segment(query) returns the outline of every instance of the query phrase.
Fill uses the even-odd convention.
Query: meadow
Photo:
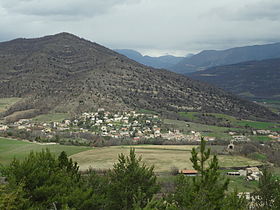
[[[70,117],[71,116],[67,113],[48,113],[50,114],[45,114],[39,115],[33,118],[32,119],[33,122],[60,122],[66,119],[69,119]]]
[[[63,151],[64,151],[69,155],[71,155],[84,151],[92,149],[90,147],[86,147],[80,146],[79,147],[75,146],[53,145],[41,145],[36,143],[32,143],[18,140],[4,138],[0,138],[0,164],[6,165],[8,164],[15,158],[22,160],[23,159],[32,151],[37,152],[42,151],[42,149],[44,149],[48,148],[54,155],[58,155]]]
[[[279,123],[271,122],[267,122],[255,121],[238,119],[234,117],[224,114],[211,113],[207,113],[207,116],[203,116],[201,113],[195,112],[182,112],[178,113],[183,117],[187,117],[189,119],[193,121],[198,120],[199,118],[203,119],[203,118],[207,119],[207,117],[211,117],[217,120],[215,121],[218,122],[228,123],[231,125],[230,128],[232,130],[240,130],[249,129],[262,129],[276,131],[280,131],[280,125]],[[214,132],[220,132],[224,130],[229,129],[228,127],[214,126],[208,126],[209,130],[210,130]]]

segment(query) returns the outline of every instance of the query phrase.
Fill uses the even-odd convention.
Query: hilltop
[[[175,113],[179,111],[191,111],[223,113],[246,119],[278,119],[277,115],[258,105],[238,98],[217,88],[165,70],[160,70],[145,66],[98,44],[89,41],[68,33],[59,34],[33,39],[18,39],[7,42],[0,43],[0,98],[17,97],[21,99],[2,114],[3,117],[20,113],[22,117],[31,117],[41,113],[56,112],[78,113],[95,110],[99,107],[111,110],[147,109],[162,113]]]

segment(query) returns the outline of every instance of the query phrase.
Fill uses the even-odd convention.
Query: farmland
[[[28,155],[30,151],[40,151],[47,148],[54,154],[57,155],[62,151],[66,151],[69,156],[70,154],[73,160],[77,161],[81,170],[85,170],[90,167],[98,169],[107,169],[112,167],[115,162],[117,162],[118,154],[123,153],[128,154],[131,147],[129,146],[117,146],[96,148],[77,146],[49,145],[41,145],[22,141],[0,138],[0,163],[5,165],[11,162],[14,157],[22,159]],[[137,155],[141,155],[144,161],[149,165],[155,165],[155,172],[170,172],[171,167],[184,168],[191,168],[192,165],[189,159],[191,156],[191,150],[193,146],[187,145],[177,146],[179,145],[140,145],[136,146],[132,146],[135,148]],[[220,155],[219,157],[220,165],[225,167],[234,166],[258,165],[260,162],[239,156]]]
[[[178,146],[178,145],[138,145],[132,147],[135,148],[136,154],[142,156],[143,160],[149,165],[154,165],[156,172],[166,173],[170,172],[171,168],[174,167],[181,169],[185,168],[192,169],[192,164],[190,161],[191,154],[191,150],[193,146],[187,145]],[[115,146],[109,147],[95,148],[91,150],[75,154],[71,156],[74,160],[78,162],[82,171],[90,167],[98,169],[105,169],[112,168],[113,164],[117,162],[118,154],[123,153],[128,154],[131,147],[129,146]],[[224,167],[236,166],[259,165],[260,162],[243,157],[239,156],[220,155],[219,158],[220,165]]]

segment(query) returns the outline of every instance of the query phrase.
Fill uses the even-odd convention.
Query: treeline
[[[280,205],[280,183],[269,172],[265,171],[259,185],[259,189],[252,196],[255,200],[250,203],[246,200],[244,196],[238,196],[236,192],[228,193],[229,180],[220,175],[217,156],[210,157],[210,149],[207,150],[205,141],[202,141],[199,150],[193,149],[191,160],[193,164],[193,168],[199,172],[200,176],[192,177],[186,177],[182,175],[178,175],[175,183],[175,188],[174,192],[162,194],[154,171],[154,167],[150,167],[143,163],[141,158],[137,157],[133,148],[128,156],[121,154],[111,170],[102,174],[98,174],[89,169],[86,173],[80,173],[78,164],[67,157],[66,153],[62,152],[57,158],[51,154],[49,150],[44,150],[38,153],[31,152],[27,158],[22,161],[14,159],[10,165],[5,167],[1,166],[1,176],[6,178],[0,185],[0,209],[72,209],[87,210],[91,209],[110,210],[123,210],[136,209],[154,210],[201,209],[246,209],[250,208],[259,209],[279,209]]]

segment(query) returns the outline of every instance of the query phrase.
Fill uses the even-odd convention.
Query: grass
[[[232,192],[235,190],[237,190],[239,192],[252,192],[256,190],[258,186],[258,181],[246,181],[244,176],[226,176],[227,179],[228,177],[230,181],[229,184],[229,191]]]
[[[158,113],[154,111],[145,109],[142,109],[138,110],[139,113],[148,114],[158,115]]]
[[[255,129],[260,129],[276,131],[280,131],[280,125],[276,123],[271,122],[267,122],[251,121],[244,120],[237,122],[237,125],[243,126],[243,127],[247,126],[251,127]]]
[[[218,126],[208,125],[197,123],[174,120],[165,119],[164,122],[165,125],[176,127],[176,129],[182,130],[184,133],[188,133],[191,131],[196,131],[201,133],[202,135],[207,136],[215,137],[218,139],[230,140],[232,138],[228,133],[229,129],[232,131],[240,131],[243,129],[237,128],[220,127]]]
[[[68,113],[48,113],[50,114],[45,114],[37,116],[36,117],[32,119],[32,121],[37,122],[60,122],[64,120],[69,118],[70,117]]]
[[[179,115],[183,117],[185,117],[191,120],[195,120],[199,117],[195,116],[200,113],[196,112],[179,112]]]
[[[137,155],[141,155],[146,164],[150,166],[153,165],[155,166],[155,171],[161,173],[169,173],[172,167],[176,167],[180,169],[188,168],[188,169],[192,168],[192,164],[190,161],[191,154],[191,150],[193,146],[189,145],[138,145],[134,147]],[[70,156],[76,161],[77,161],[82,171],[90,167],[98,169],[108,169],[113,167],[113,164],[117,162],[118,156],[119,153],[129,154],[130,146],[115,146],[111,147],[95,148],[92,150],[86,151]],[[233,156],[219,155],[219,161],[220,165],[224,167],[236,166],[259,165],[260,162],[243,157],[239,156]]]
[[[258,129],[262,129],[276,131],[280,131],[280,125],[279,123],[269,122],[254,121],[246,120],[239,120],[234,117],[230,116],[231,115],[212,113],[207,113],[208,117],[209,115],[213,117],[214,117],[218,120],[222,120],[225,122],[230,122],[232,126],[238,128],[238,127]],[[196,112],[179,112],[180,115],[186,117],[191,120],[195,120],[198,119],[199,115],[202,119],[203,117],[202,113]],[[209,127],[209,128],[217,130],[214,128],[218,126],[215,126]]]
[[[250,139],[257,141],[264,142],[271,141],[272,139],[267,136],[259,136],[253,135],[249,137],[251,138]]]
[[[253,159],[256,160],[263,161],[263,162],[267,161],[267,156],[263,154],[255,152],[256,153],[253,153],[249,155],[248,156],[248,157]]]
[[[90,167],[98,169],[107,169],[112,168],[113,164],[117,162],[118,154],[122,153],[129,154],[130,146],[119,146],[98,148],[94,148],[78,146],[48,145],[41,145],[12,139],[0,138],[0,164],[7,165],[12,161],[14,157],[23,160],[31,151],[38,152],[44,149],[49,148],[52,154],[58,155],[61,151],[65,151],[73,160],[78,162],[81,170],[85,170]],[[194,147],[190,145],[139,145],[133,146],[136,150],[136,154],[142,156],[144,162],[148,165],[155,165],[155,172],[160,173],[159,180],[161,182],[174,182],[176,177],[171,175],[170,174],[172,166],[179,169],[192,168],[192,164],[189,160],[191,156],[191,149]],[[260,161],[256,161],[240,156],[234,156],[218,155],[220,166],[224,167],[235,166],[259,165]],[[236,189],[240,192],[252,192],[257,186],[257,182],[248,182],[244,180],[244,177],[229,177],[230,181],[229,191]]]
[[[32,143],[16,140],[4,138],[0,138],[0,163],[4,165],[8,164],[12,161],[14,157],[19,159],[21,160],[25,158],[30,152],[31,151],[38,152],[42,150],[47,148],[50,149],[51,153],[57,155],[63,151],[65,151],[68,155],[72,155],[81,152],[92,149],[91,147],[75,146],[53,145],[41,145],[34,143]]]
[[[22,99],[20,98],[0,98],[0,112],[4,112],[5,111],[11,106],[20,100]]]

